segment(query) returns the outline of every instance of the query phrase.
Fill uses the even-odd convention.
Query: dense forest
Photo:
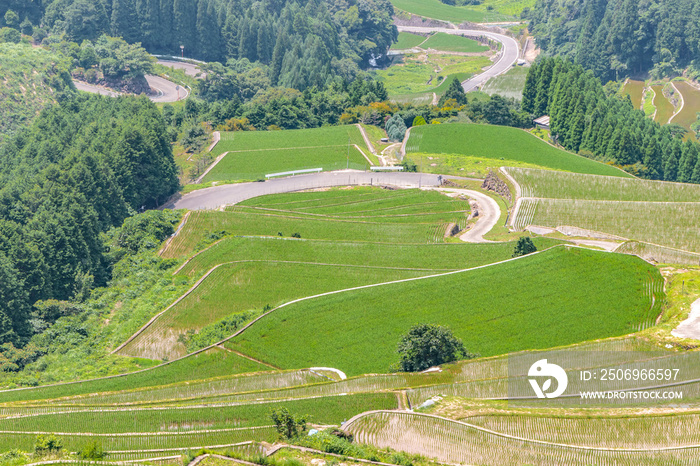
[[[178,187],[175,164],[161,112],[146,98],[126,98],[112,99],[95,96],[80,96],[65,100],[44,110],[29,127],[17,132],[0,150],[0,342],[19,346],[45,327],[36,302],[49,299],[81,301],[95,285],[105,285],[109,279],[113,260],[104,246],[101,233],[122,224],[125,218],[141,209],[155,207],[168,198]]]
[[[681,141],[685,130],[678,131],[675,125],[662,126],[645,116],[642,111],[634,109],[628,98],[623,98],[614,93],[608,97],[604,88],[592,72],[584,70],[582,66],[560,58],[544,58],[529,70],[523,97],[523,110],[536,115],[548,114],[551,118],[551,131],[557,142],[567,149],[589,157],[612,162],[643,178],[685,182],[700,183],[700,168],[699,147],[697,143]]]
[[[666,77],[678,74],[687,67],[692,66],[694,74],[700,71],[700,3],[696,0],[539,0],[534,8],[525,15],[530,21],[530,29],[536,37],[539,46],[550,55],[560,54],[569,57],[593,72],[605,82],[649,71],[658,77]]]
[[[11,0],[0,5],[0,17],[10,10],[16,13],[16,22],[21,21],[30,30],[34,27],[40,36],[49,33],[63,36],[68,40],[79,43],[86,39],[93,41],[103,34],[120,37],[129,43],[141,43],[150,53],[181,54],[180,46],[184,46],[184,54],[189,57],[225,63],[227,59],[247,59],[253,62],[258,61],[271,67],[271,84],[304,90],[308,86],[323,86],[329,76],[340,76],[351,80],[362,67],[366,67],[372,56],[384,54],[398,34],[392,23],[393,8],[388,0],[264,0],[54,0],[41,3],[29,0]]]

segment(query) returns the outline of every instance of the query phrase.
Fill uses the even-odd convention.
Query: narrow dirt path
[[[674,336],[681,338],[686,338],[700,340],[700,298],[691,304],[690,312],[688,318],[680,323],[671,333]]]
[[[442,188],[436,188],[437,191],[460,194],[475,200],[478,203],[479,209],[476,225],[472,228],[460,236],[461,241],[472,243],[488,243],[493,241],[486,240],[483,236],[489,232],[496,224],[500,218],[501,212],[497,203],[489,196],[480,192],[464,189]]]

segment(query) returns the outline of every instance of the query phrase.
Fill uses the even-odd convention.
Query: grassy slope
[[[411,325],[419,323],[436,323],[449,326],[469,350],[485,356],[526,349],[550,347],[633,332],[641,323],[649,321],[651,300],[645,291],[650,278],[659,275],[653,267],[637,258],[576,249],[558,248],[529,257],[487,268],[452,275],[337,294],[292,305],[271,314],[229,343],[230,347],[283,367],[298,367],[320,365],[340,368],[350,374],[386,371],[397,359],[395,346]],[[304,351],[288,351],[295,342],[303,342]]]
[[[396,43],[392,44],[391,49],[394,50],[401,50],[410,49],[417,46],[426,40],[426,37],[406,32],[400,32]]]
[[[60,87],[73,86],[54,71],[68,65],[63,63],[64,59],[53,53],[41,48],[23,44],[0,43],[0,81],[2,85],[0,89],[0,142],[13,131],[19,127],[28,125],[37,113],[45,106],[56,101],[54,95],[57,83]]]
[[[434,154],[450,154],[482,157],[498,160],[501,165],[505,164],[501,160],[513,160],[552,169],[583,173],[626,177],[630,176],[616,168],[555,148],[525,132],[515,128],[486,125],[462,124],[444,124],[440,125],[429,125],[413,128],[407,147],[407,152],[418,152]]]
[[[508,172],[514,177],[521,187],[523,197],[536,197],[560,199],[578,199],[624,201],[669,202],[697,202],[700,198],[700,185],[667,182],[604,176],[579,174],[531,169],[509,169]]]
[[[421,47],[425,49],[429,48],[441,51],[457,52],[474,53],[488,51],[489,47],[485,46],[474,40],[461,36],[443,33],[436,33],[423,43]]]

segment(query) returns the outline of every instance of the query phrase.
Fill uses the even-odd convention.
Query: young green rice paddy
[[[407,153],[447,154],[465,157],[473,156],[493,159],[496,164],[501,160],[513,160],[541,167],[572,172],[627,177],[631,176],[611,166],[558,149],[524,131],[515,128],[487,125],[465,124],[442,124],[440,125],[428,125],[412,128],[410,138],[407,145]],[[517,146],[517,151],[510,150]]]

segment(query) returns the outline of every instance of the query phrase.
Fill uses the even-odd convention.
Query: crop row
[[[218,395],[278,389],[321,382],[325,380],[307,370],[300,371],[270,372],[259,374],[245,374],[211,380],[194,381],[175,384],[170,386],[152,387],[144,389],[130,390],[102,393],[96,393],[63,399],[56,399],[49,401],[52,406],[61,405],[92,406],[126,405],[137,403],[151,403],[169,400],[174,400],[204,398]]]
[[[386,281],[387,269],[327,264],[270,262],[254,260],[250,262],[223,264],[207,277],[197,289],[158,318],[146,329],[121,350],[120,354],[153,359],[172,359],[184,356],[188,350],[181,341],[181,336],[192,331],[198,332],[205,327],[230,316],[240,315],[239,328],[262,313],[264,307],[275,307],[285,302],[321,293]],[[426,275],[427,271],[401,270],[391,270],[394,276],[404,278]],[[217,335],[207,344],[213,344],[235,333],[232,328],[229,332]]]
[[[525,168],[513,168],[509,167],[505,169],[520,185],[523,197],[563,199],[606,200],[623,201],[668,202],[696,202],[700,197],[700,186],[692,184],[645,180],[608,176],[590,175],[556,171]]]
[[[97,435],[90,433],[65,433],[55,432],[62,442],[64,447],[67,451],[81,451],[86,444],[97,441],[104,451],[122,451],[168,449],[183,449],[207,446],[226,445],[252,440],[271,442],[275,440],[278,435],[274,427],[265,427],[235,430],[226,430],[203,432],[172,432],[138,433],[124,435],[112,434]],[[16,433],[0,432],[0,451],[6,451],[16,449],[27,451],[33,451],[37,435],[33,433]]]
[[[651,244],[642,242],[633,241],[629,241],[624,243],[616,249],[616,252],[637,255],[646,260],[664,264],[700,265],[700,254],[680,250]]]
[[[318,240],[288,241],[275,238],[226,238],[196,256],[184,266],[180,273],[194,277],[199,276],[216,265],[233,260],[264,259],[286,261],[311,261],[323,263],[385,267],[412,268],[436,271],[447,271],[489,264],[510,258],[515,246],[513,242],[472,244],[468,243],[398,244]],[[538,237],[533,239],[537,249],[545,249],[560,242],[547,238]]]
[[[86,412],[61,413],[33,415],[0,419],[0,432],[52,432],[75,433],[86,432],[103,434],[145,432],[177,432],[204,431],[271,425],[270,410],[284,406],[297,415],[309,414],[315,422],[322,424],[338,424],[358,413],[375,409],[394,409],[397,405],[396,395],[392,393],[360,394],[258,403],[230,406],[146,408],[126,410],[99,410]]]
[[[693,252],[700,252],[700,230],[694,227],[700,223],[700,202],[683,202],[677,203],[661,202],[605,201],[546,199],[537,199],[523,198],[517,217],[513,222],[517,230],[527,225],[536,225],[555,228],[564,225],[568,225],[611,234],[621,237],[667,246]]]
[[[537,464],[560,465],[589,464],[605,465],[672,464],[685,464],[697,458],[698,449],[648,452],[629,452],[579,449],[571,447],[549,445],[508,438],[491,433],[480,431],[475,428],[449,420],[408,413],[390,413],[384,412],[366,415],[353,422],[348,428],[359,442],[385,448],[390,448],[435,458],[440,462],[467,464]],[[612,435],[607,430],[601,430],[596,433],[602,437]],[[689,438],[695,439],[696,434],[692,434]],[[659,446],[666,446],[662,441]]]
[[[675,414],[677,415],[628,417],[611,418],[607,417],[555,417],[510,415],[480,416],[464,419],[466,423],[475,424],[499,432],[520,437],[551,442],[612,448],[644,448],[673,447],[692,444],[700,445],[700,432],[695,428],[700,422],[700,414]]]
[[[349,291],[298,302],[269,314],[225,345],[230,348],[280,367],[302,367],[316,364],[338,368],[350,375],[386,371],[396,360],[396,346],[401,336],[417,321],[431,321],[450,326],[470,351],[488,356],[529,349],[566,345],[597,338],[616,336],[632,332],[647,318],[651,303],[645,288],[650,275],[661,276],[652,266],[635,257],[597,252],[576,248],[557,247],[525,258],[475,270]],[[304,352],[291,352],[286,349],[298,340],[319,342],[314,346],[309,345]],[[528,277],[514,281],[512,277]]]

